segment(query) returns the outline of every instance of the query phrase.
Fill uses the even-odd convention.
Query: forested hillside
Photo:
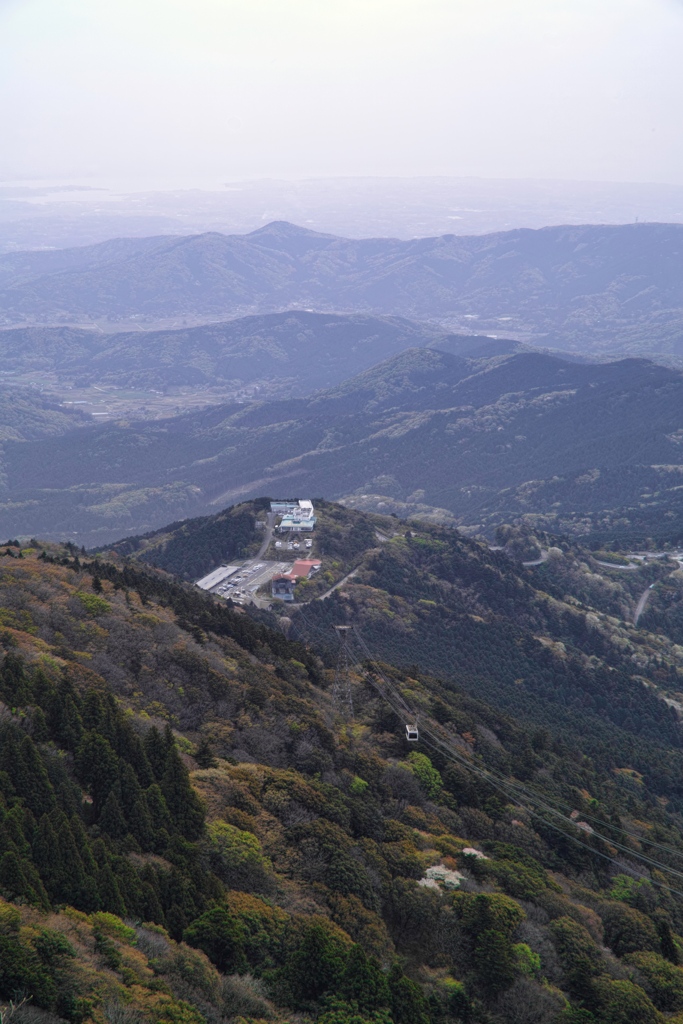
[[[577,363],[538,352],[456,354],[433,348],[410,349],[332,388],[304,399],[225,404],[170,419],[98,423],[65,436],[5,442],[2,452],[3,479],[0,485],[0,535],[70,537],[87,546],[109,543],[125,535],[152,531],[173,520],[209,513],[240,499],[295,491],[346,500],[357,507],[379,511],[396,501],[396,511],[445,510],[455,523],[492,534],[497,524],[528,515],[536,526],[554,533],[620,532],[639,544],[648,536],[683,537],[683,512],[679,476],[683,375],[645,360],[625,360],[604,364]]]
[[[416,665],[400,669],[372,660],[352,667],[353,718],[334,699],[334,657],[324,640],[303,644],[239,611],[136,562],[37,544],[7,546],[0,558],[2,744],[0,748],[0,995],[12,1020],[186,1024],[275,1020],[329,1024],[490,1024],[494,1022],[663,1024],[683,1011],[683,903],[676,880],[681,861],[680,725],[653,690],[633,691],[634,713],[653,717],[657,737],[634,721],[614,724],[621,739],[644,734],[653,753],[650,767],[629,760],[647,750],[634,741],[617,764],[610,741],[591,737],[592,753],[560,721],[532,729],[466,695],[456,681],[441,682]],[[476,564],[487,578],[496,616],[531,613],[533,585],[520,579],[515,589],[499,554],[485,557],[467,541],[450,548],[442,534],[329,507],[324,525],[338,561],[361,556],[361,525],[396,527],[365,565],[412,550],[415,570],[435,578],[431,599],[419,597],[416,606],[437,604],[436,557],[461,572],[468,559],[472,606],[460,614],[494,638],[493,614],[477,598]],[[424,738],[415,745],[405,741],[405,722],[381,696],[387,687],[418,713]],[[382,620],[396,622],[395,602],[387,590]],[[596,667],[591,700],[597,701],[604,677]]]
[[[681,269],[681,224],[593,225],[512,230],[488,235],[409,239],[377,238],[355,240],[323,234],[276,221],[246,235],[223,235],[212,232],[192,236],[118,240],[74,250],[0,255],[0,313],[10,321],[63,318],[144,316],[153,319],[187,314],[222,318],[300,308],[320,311],[402,315],[508,335],[583,352],[627,351],[680,353]]]
[[[425,345],[445,335],[439,328],[394,317],[322,314],[295,310],[182,329],[109,333],[61,328],[31,327],[0,331],[0,358],[6,374],[51,373],[59,382],[71,382],[81,387],[93,384],[105,389],[118,388],[154,389],[213,388],[222,386],[259,383],[270,395],[302,396],[318,389],[331,387],[385,359],[411,347]],[[453,339],[471,350],[486,339],[465,337]]]
[[[322,561],[318,575],[297,585],[292,609],[274,601],[273,610],[291,620],[290,634],[333,652],[338,643],[333,625],[346,624],[359,628],[370,649],[382,660],[408,669],[415,665],[514,715],[529,728],[561,728],[564,737],[573,736],[591,756],[608,757],[618,766],[626,755],[654,788],[665,784],[667,798],[678,792],[680,731],[672,707],[683,706],[683,662],[681,658],[681,569],[672,557],[635,562],[609,552],[591,551],[570,539],[535,534],[527,528],[501,527],[494,549],[451,528],[356,511],[316,499],[317,522],[311,554]],[[226,559],[220,553],[244,543],[245,524],[250,524],[253,539],[262,535],[255,523],[265,524],[267,501],[244,502],[212,518],[191,520],[149,536],[120,542],[111,550],[194,580]],[[632,624],[639,598],[654,585],[638,628]],[[322,600],[316,600],[342,581],[345,585]],[[265,556],[281,558],[272,547]]]
[[[9,441],[32,441],[65,434],[78,428],[92,424],[92,418],[77,410],[66,408],[50,396],[44,396],[32,389],[15,387],[9,388],[0,387],[0,444]]]
[[[112,545],[108,550],[123,556],[133,555],[135,559],[164,570],[186,580],[193,581],[207,574],[219,565],[255,554],[261,541],[255,524],[265,525],[265,513],[270,504],[266,498],[228,508],[216,515],[194,518],[175,523],[144,535],[127,538]]]

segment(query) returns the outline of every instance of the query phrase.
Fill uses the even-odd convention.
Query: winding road
[[[277,515],[276,513],[268,512],[266,519],[266,530],[264,540],[255,558],[259,559],[263,558],[270,545],[272,538]]]
[[[523,561],[521,564],[526,567],[530,567],[540,565],[547,561],[548,557],[548,550],[541,550],[541,556],[537,559],[529,561]]]

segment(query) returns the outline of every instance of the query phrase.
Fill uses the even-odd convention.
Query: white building
[[[310,532],[315,528],[316,519],[312,501],[308,499],[302,499],[295,501],[271,501],[271,512],[283,516],[277,529],[281,532],[286,533]]]
[[[303,517],[296,515],[287,515],[282,518],[278,528],[280,532],[296,533],[303,532],[311,532],[315,529],[316,520],[315,516],[307,517]]]
[[[196,582],[197,586],[204,590],[210,590],[229,577],[237,572],[239,566],[223,565],[218,568]]]
[[[314,508],[312,502],[308,499],[295,500],[271,501],[270,507],[272,512],[284,516],[295,516],[299,518],[310,518],[314,516]]]

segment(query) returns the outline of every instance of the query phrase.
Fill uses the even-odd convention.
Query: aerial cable
[[[486,781],[505,795],[514,799],[517,804],[546,824],[570,838],[578,840],[569,833],[564,832],[560,827],[542,817],[540,813],[520,800],[519,792],[515,791],[514,784],[507,784],[502,782],[485,769],[477,767],[465,759],[446,751],[446,756],[463,766]],[[608,845],[629,855],[632,859],[679,878],[683,879],[683,873],[650,857],[607,837],[592,829],[591,834]],[[548,813],[560,818],[564,822],[573,828],[577,827],[576,823],[553,808],[539,800],[540,807]],[[425,744],[435,751],[443,753],[443,743],[434,744],[424,739]],[[434,738],[429,729],[424,727],[421,734]],[[609,858],[616,864],[620,863],[613,858]],[[592,850],[590,846],[585,847]]]
[[[513,799],[535,816],[564,835],[591,850],[590,846],[583,844],[574,836],[562,831],[559,827],[541,817],[537,812],[523,804],[520,797],[524,796],[528,800],[535,800],[540,807],[548,813],[560,819],[572,828],[577,827],[573,820],[549,804],[541,797],[525,789],[522,785],[511,782],[491,770],[477,767],[462,755],[454,751],[450,743],[445,741],[428,726],[422,726],[422,732],[433,739],[433,744],[426,744],[436,751],[445,752],[449,759],[473,772]],[[636,860],[682,879],[683,873],[627,846],[592,829],[592,833],[596,838]],[[386,694],[375,682],[375,689],[401,718],[403,711],[413,714],[402,699],[396,688],[392,686],[378,667],[374,666],[377,673],[383,681],[387,690]],[[356,627],[354,631],[358,641],[372,663],[372,654]],[[608,826],[615,830],[640,841],[640,837],[616,826]],[[389,695],[400,698],[400,710],[396,706],[396,701],[389,699]],[[606,854],[601,854],[616,864],[620,863]],[[655,844],[671,853],[675,851]],[[676,890],[667,887],[673,892],[683,895]]]
[[[409,707],[402,695],[396,686],[389,681],[376,663],[376,661],[366,643],[356,627],[354,627],[354,634],[366,657],[373,666],[374,671],[379,675],[385,685],[387,691],[401,707],[401,714],[407,714],[413,718],[417,717],[415,711]]]
[[[446,741],[432,729],[431,720],[428,726],[421,726],[423,737],[431,737],[433,743],[423,740],[428,746],[487,782],[524,808],[535,817],[574,842],[619,866],[619,861],[584,843],[574,835],[562,830],[559,826],[543,817],[524,801],[533,801],[548,814],[558,818],[572,829],[577,827],[575,822],[534,792],[527,789],[521,784],[510,780],[489,769],[477,766],[458,752],[454,751],[450,741]],[[383,701],[388,704],[400,719],[416,720],[417,715],[408,705],[395,685],[389,681],[377,664],[367,644],[357,628],[353,626],[353,635],[371,667],[366,677]],[[683,879],[683,873],[627,846],[591,828],[591,833],[595,838],[620,851],[642,864]],[[584,815],[591,820],[605,824],[614,831],[676,856],[683,856],[682,852],[636,835],[621,827],[602,822],[593,815]],[[683,897],[683,893],[650,879],[653,883]],[[381,686],[375,675],[385,684]],[[362,673],[362,666],[359,661],[359,667]]]
[[[585,843],[577,836],[564,830],[558,825],[543,818],[541,814],[531,808],[520,804],[532,816],[567,839],[591,853],[609,861],[619,867],[622,866],[620,862],[610,855]],[[676,889],[643,873],[640,877],[653,885],[674,895],[683,897],[683,891]],[[466,767],[475,774],[485,778],[485,773],[476,769],[473,765],[466,763]],[[502,785],[496,782],[490,783],[505,795],[510,795]],[[423,740],[424,744],[434,750],[439,750],[427,740]],[[672,873],[672,869],[662,866],[661,870]],[[571,825],[576,828],[575,823],[570,821]]]
[[[674,856],[683,857],[683,851],[677,850],[673,847],[639,836],[622,827],[605,822],[593,815],[584,813],[583,817],[607,827],[623,835],[661,850]],[[535,800],[543,806],[548,812],[563,818],[573,826],[575,822],[550,805],[540,796],[533,791],[528,789],[518,782],[511,782],[502,776],[496,776],[504,780],[505,785],[516,791],[525,795],[528,799]],[[634,857],[638,857],[665,869],[660,863],[628,847],[621,845],[615,840],[605,837],[593,830],[595,834],[610,844]],[[438,734],[432,737],[447,750],[452,751],[451,742],[445,742]],[[372,654],[356,628],[355,634],[372,661]],[[458,763],[469,766],[470,762],[457,754]],[[375,667],[387,686],[391,686],[379,668]],[[495,771],[486,768],[487,777],[496,777]],[[667,866],[665,870],[679,874],[682,879],[683,874]],[[423,726],[423,731],[429,732],[429,726]],[[412,714],[407,707],[403,704],[404,710]]]
[[[554,807],[543,797],[515,781],[509,780],[492,770],[485,769],[486,776],[489,780],[493,778],[500,779],[510,792],[519,800],[522,795],[528,800],[534,801],[547,812],[561,818],[574,826],[574,821],[561,811]],[[683,856],[683,851],[677,851],[673,848],[643,838],[623,828],[604,821],[587,813],[584,817],[639,842],[644,842],[675,856]],[[593,829],[593,834],[604,841],[628,854],[675,874],[683,878],[683,873],[679,872],[674,868],[669,866],[664,867],[660,862],[648,857],[646,853],[640,853],[610,837],[605,836]],[[453,749],[439,737],[435,737],[431,732],[432,738],[451,754]],[[470,764],[460,755],[454,755],[459,764]],[[429,727],[423,727],[423,732],[430,736]]]
[[[327,647],[331,647],[333,643],[333,640],[328,628],[327,630],[320,627],[312,623],[303,612],[302,607],[297,610],[297,615],[300,616],[304,623],[310,633],[316,634],[320,637]],[[297,624],[293,619],[293,623],[296,629],[297,628]]]
[[[577,827],[573,820],[551,806],[540,797],[531,795],[513,782],[503,779],[487,769],[478,768],[477,774],[515,798],[521,804],[521,796],[525,796],[529,800],[534,800],[544,811],[561,819],[572,827]],[[683,879],[683,873],[627,846],[593,829],[592,834],[606,843],[639,860]],[[432,745],[432,749],[440,749],[443,753],[444,747],[447,756],[452,760],[464,766],[471,767],[471,763],[460,755],[454,753],[439,737],[434,735],[428,727],[423,727],[423,733],[435,740],[439,747]]]

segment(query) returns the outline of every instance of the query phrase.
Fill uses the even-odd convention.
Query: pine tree
[[[59,866],[58,881],[57,889],[53,897],[57,902],[70,904],[76,906],[81,904],[86,878],[80,853],[75,841],[66,815],[61,812],[59,825],[56,831],[56,844],[54,853],[55,859]]]
[[[40,667],[35,673],[32,682],[32,699],[36,705],[44,709],[48,707],[55,690],[54,686],[45,673]]]
[[[83,868],[82,887],[77,908],[87,912],[93,912],[101,908],[97,885],[97,875],[98,871],[97,864],[93,855],[90,841],[82,821],[75,813],[69,820],[71,832],[78,851]]]
[[[193,757],[201,769],[216,768],[217,762],[210,744],[205,736],[200,742]]]
[[[141,795],[142,791],[134,771],[130,765],[124,762],[120,762],[120,769],[118,785],[120,790],[120,800],[124,815],[128,816],[133,806]]]
[[[204,810],[199,798],[191,786],[188,773],[174,746],[167,754],[166,767],[161,782],[161,787],[174,827],[186,838],[192,840],[198,838],[202,831],[204,822]]]
[[[50,702],[48,717],[48,723],[51,735],[60,745],[71,751],[76,749],[81,739],[83,732],[83,727],[80,715],[78,697],[70,679],[64,674],[57,689]]]
[[[680,953],[677,945],[674,939],[670,922],[661,914],[656,921],[657,930],[660,941],[662,955],[672,963],[676,965],[680,964]]]
[[[41,707],[34,707],[31,718],[31,732],[33,740],[37,743],[41,743],[46,742],[49,738],[49,733],[47,721],[44,711]]]
[[[144,912],[142,916],[144,921],[152,921],[158,923],[163,924],[165,919],[158,895],[154,887],[148,882],[144,882],[142,888]]]
[[[123,760],[128,763],[134,772],[140,786],[144,789],[148,788],[155,780],[154,776],[143,745],[140,739],[128,721],[120,717],[117,728],[116,751]]]
[[[23,872],[20,858],[14,850],[7,850],[0,859],[0,891],[11,899],[24,899],[33,904],[40,903],[39,899]]]
[[[45,766],[31,738],[25,734],[19,745],[13,781],[18,794],[23,798],[26,804],[37,817],[50,811],[55,803],[54,795]]]
[[[119,796],[119,788],[118,784],[109,791],[104,803],[98,823],[102,831],[118,842],[123,840],[128,832],[128,827],[123,813]]]
[[[32,850],[33,861],[49,893],[52,899],[58,884],[59,866],[55,858],[55,852],[57,845],[56,834],[49,816],[45,813],[40,820],[33,839]]]
[[[123,899],[116,879],[108,861],[98,872],[97,881],[97,887],[101,905],[104,910],[122,917],[126,915],[126,907]]]
[[[144,749],[151,769],[157,782],[160,782],[165,770],[166,764],[166,758],[168,751],[168,746],[163,737],[154,726],[147,733],[144,740]]]
[[[85,695],[81,713],[83,728],[88,731],[102,731],[101,727],[104,716],[104,708],[101,694],[97,690],[89,689]]]
[[[145,796],[140,794],[128,815],[128,823],[131,833],[138,842],[143,850],[153,850],[155,846],[155,831]]]
[[[388,983],[392,1017],[396,1024],[429,1024],[426,1001],[419,985],[405,976],[399,964],[395,963],[389,972]]]
[[[108,794],[118,777],[118,761],[110,745],[105,738],[92,731],[85,733],[76,753],[76,766],[79,779],[92,796],[95,814],[99,814]]]
[[[0,693],[4,701],[13,708],[29,702],[31,693],[30,680],[25,670],[23,660],[17,655],[10,651],[6,656],[0,674]]]
[[[150,816],[153,828],[156,832],[162,829],[169,833],[172,827],[169,811],[163,794],[159,785],[154,784],[145,792],[145,800]]]

